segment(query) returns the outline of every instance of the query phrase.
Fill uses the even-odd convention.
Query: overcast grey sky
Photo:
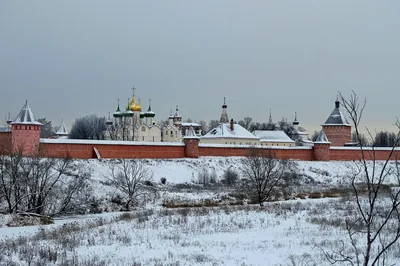
[[[130,88],[134,85],[145,109],[149,97],[157,119],[166,119],[171,108],[178,104],[182,115],[197,120],[219,119],[223,97],[227,97],[228,115],[238,121],[246,115],[266,122],[271,108],[274,120],[279,120],[284,116],[291,120],[296,110],[301,124],[311,131],[319,127],[333,109],[337,91],[349,94],[352,89],[368,100],[364,122],[372,128],[390,129],[399,112],[400,56],[400,1],[319,1],[216,0],[120,1],[43,1],[0,1],[0,113],[3,118],[10,111],[14,117],[27,99],[37,117],[46,117],[57,126],[63,117],[68,126],[78,117],[88,114],[103,116],[115,110],[117,97],[125,104],[132,93]]]

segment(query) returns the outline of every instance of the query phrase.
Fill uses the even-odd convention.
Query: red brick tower
[[[32,156],[37,155],[39,150],[40,136],[40,128],[42,124],[36,121],[33,113],[29,107],[27,102],[27,100],[16,119],[11,123],[12,131],[12,152],[21,152],[23,156]]]
[[[330,159],[330,149],[331,143],[328,139],[324,131],[321,131],[321,132],[317,139],[314,143],[314,152],[315,160],[318,161],[329,161]]]
[[[345,146],[345,144],[351,142],[351,126],[348,122],[346,118],[340,109],[340,102],[336,99],[334,109],[328,118],[322,126],[322,129],[332,144],[332,146]]]
[[[185,157],[192,158],[198,158],[199,156],[199,144],[200,140],[198,136],[197,136],[193,127],[190,127],[188,130],[187,134],[183,139],[183,140],[185,144]]]

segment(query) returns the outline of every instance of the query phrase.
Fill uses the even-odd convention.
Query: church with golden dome
[[[144,113],[140,104],[136,99],[135,94],[135,89],[133,86],[133,91],[132,98],[128,100],[125,110],[121,110],[120,105],[120,100],[118,99],[117,109],[113,114],[113,120],[110,115],[110,113],[106,122],[107,126],[107,139],[114,140],[138,141],[157,142],[161,142],[161,128],[156,123],[154,119],[156,114],[152,111],[151,104],[151,100],[149,100],[148,110]]]

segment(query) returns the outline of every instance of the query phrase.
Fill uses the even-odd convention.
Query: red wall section
[[[11,131],[9,132],[0,132],[0,154],[9,153],[12,151],[12,136]]]
[[[340,149],[336,148],[334,149],[330,149],[330,160],[333,161],[340,161],[338,160],[347,161],[357,160],[361,159],[361,150],[359,149]],[[389,157],[390,149],[384,148],[376,148],[375,151],[375,159],[378,160],[385,160]],[[365,148],[364,150],[364,154],[367,160],[372,160],[373,158],[373,154],[371,149],[369,148]],[[391,160],[395,160],[397,156],[398,161],[399,159],[400,161],[400,150],[395,150],[392,156]]]
[[[40,143],[40,151],[43,157],[58,158],[62,158],[67,156],[67,154],[73,158],[82,159],[97,158],[94,150],[94,146],[99,152],[101,158],[181,158],[185,157],[185,146],[164,146],[156,145],[158,146],[144,145],[124,145],[102,144],[73,144],[51,143]]]
[[[205,147],[199,146],[199,156],[221,156],[225,157],[234,156],[247,156],[249,152],[249,148],[243,147]],[[313,149],[297,149],[293,148],[287,149],[286,148],[278,149],[272,149],[275,153],[276,158],[281,159],[293,159],[309,161],[315,160],[314,159]]]
[[[189,147],[182,145],[162,143],[154,144],[143,144],[137,143],[133,145],[127,145],[123,143],[95,143],[92,141],[77,143],[69,143],[42,141],[39,146],[41,156],[45,157],[62,158],[68,155],[73,158],[80,159],[97,158],[94,148],[98,150],[101,158],[169,158],[183,158],[187,157],[186,150]],[[264,147],[264,149],[270,149],[274,151],[277,158],[282,159],[291,159],[309,161],[317,160],[316,155],[319,155],[320,159],[324,157],[324,150],[328,152],[326,159],[332,161],[336,161],[340,160],[345,161],[359,160],[361,157],[361,150],[357,147],[327,147],[316,152],[313,148],[301,147],[273,147]],[[223,157],[240,156],[247,156],[249,152],[249,147],[241,147],[225,145],[200,145],[195,149],[190,151],[194,153],[198,152],[198,156],[219,156]],[[0,150],[5,149],[10,152],[13,148],[12,145],[15,139],[15,144],[24,144],[20,141],[26,141],[25,135],[26,131],[15,130],[14,132],[0,132]],[[386,160],[390,152],[390,148],[375,148],[375,159],[380,160]],[[365,148],[364,150],[367,161],[373,159],[371,148]],[[28,148],[33,149],[34,140],[38,132],[32,133],[28,136],[34,136],[30,142]],[[400,159],[400,150],[395,150],[391,160]],[[196,157],[195,154],[188,154],[192,157]]]

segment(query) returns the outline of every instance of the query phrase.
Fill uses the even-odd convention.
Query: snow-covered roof
[[[191,125],[190,127],[187,131],[185,137],[184,135],[184,139],[199,139],[199,138],[196,133],[193,127]]]
[[[278,142],[295,143],[295,141],[294,141],[287,136],[284,131],[278,131],[260,130],[256,130],[252,132],[257,137],[259,137],[261,142]]]
[[[303,136],[307,135],[308,137],[309,133],[301,131],[296,131],[295,134],[298,135],[305,135]]]
[[[41,138],[39,143],[60,144],[79,144],[100,145],[121,145],[142,146],[183,146],[186,145],[182,142],[156,142],[134,141],[125,141],[103,140],[97,140],[75,139],[49,139]]]
[[[357,146],[331,146],[330,149],[333,150],[356,150],[360,151],[361,149],[361,147]],[[368,151],[388,151],[392,150],[393,148],[391,147],[362,147],[363,150]],[[397,151],[400,151],[400,147],[397,147],[393,150]]]
[[[237,144],[231,144],[211,143],[204,143],[200,142],[199,145],[199,147],[219,147],[224,148],[228,147],[230,148],[234,147],[243,148],[253,148],[272,149],[276,149],[280,150],[284,149],[293,150],[308,150],[313,148],[309,146],[265,146],[257,145]]]
[[[346,126],[350,126],[350,125],[345,116],[340,109],[340,102],[338,101],[335,102],[335,107],[334,109],[323,125],[336,126],[341,126],[345,125]]]
[[[177,126],[173,125],[169,125],[169,124],[165,126],[164,125],[163,129],[168,129],[166,130],[170,129],[175,130],[180,130]]]
[[[138,129],[142,127],[146,127],[146,128],[150,129],[154,127],[156,127],[160,129],[162,128],[158,125],[156,124],[151,125],[143,124],[139,124],[134,126],[136,127],[134,128]]]
[[[56,135],[65,136],[63,135],[68,135],[69,133],[66,126],[64,122],[62,121],[56,133]]]
[[[16,118],[11,124],[19,124],[38,125],[42,125],[41,123],[36,120],[34,115],[27,102],[27,100],[20,112]]]
[[[201,125],[197,123],[188,122],[184,122],[183,121],[182,126],[187,127],[192,127],[190,126],[195,127],[200,127]]]
[[[0,127],[0,132],[10,132],[11,131],[9,127]]]
[[[233,126],[233,130],[230,129],[230,123],[222,123],[215,128],[213,129],[205,135],[200,138],[235,138],[248,139],[252,139],[259,140],[259,137],[257,137],[252,134],[244,128],[238,124],[234,124]]]
[[[321,131],[319,135],[314,143],[325,144],[329,144],[331,143],[328,139],[324,131]]]

